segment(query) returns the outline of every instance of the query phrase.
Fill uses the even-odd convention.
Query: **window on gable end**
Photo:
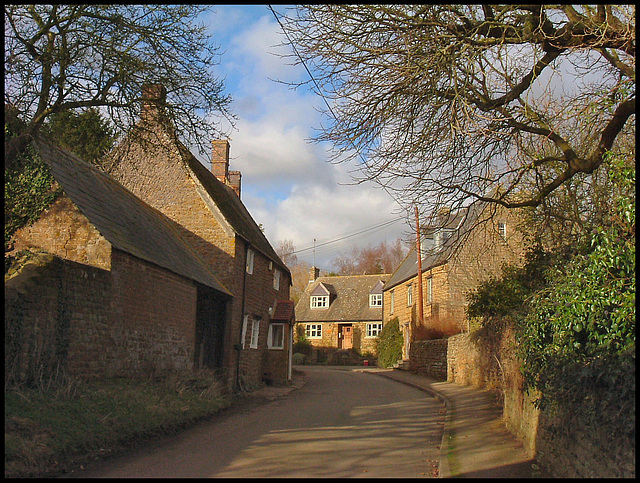
[[[252,319],[252,328],[251,335],[250,348],[257,348],[259,339],[260,321],[256,319]]]
[[[248,315],[245,315],[243,319],[242,331],[242,335],[241,339],[242,343],[242,349],[245,349],[246,341],[246,337],[248,325],[248,321],[249,317]]]
[[[248,249],[247,252],[246,268],[246,272],[249,274],[253,274],[255,253],[252,249]]]
[[[506,222],[502,221],[498,223],[498,230],[500,237],[504,240],[506,240],[507,234],[507,227]]]
[[[280,283],[281,273],[279,269],[275,269],[274,274],[273,284],[273,288],[276,290],[279,290],[280,288]]]

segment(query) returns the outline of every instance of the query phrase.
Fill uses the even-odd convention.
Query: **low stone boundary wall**
[[[448,339],[434,339],[436,340],[418,341],[411,342],[410,353],[410,359],[409,370],[418,373],[443,381],[447,380],[447,357]]]

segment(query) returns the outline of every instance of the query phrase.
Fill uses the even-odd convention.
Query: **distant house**
[[[306,337],[314,347],[328,347],[340,349],[356,349],[360,354],[370,353],[375,354],[378,336],[383,327],[382,308],[383,299],[382,288],[389,275],[385,274],[350,276],[327,276],[319,277],[319,269],[312,267],[309,282],[296,306],[296,322],[304,327]]]
[[[213,141],[210,171],[177,139],[172,123],[164,117],[163,105],[166,100],[166,91],[161,85],[151,85],[143,93],[144,103],[140,121],[133,132],[115,148],[105,160],[103,169],[130,191],[176,223],[179,232],[203,261],[216,275],[233,296],[228,308],[223,340],[223,377],[233,384],[241,377],[247,385],[256,384],[263,380],[285,382],[291,378],[291,350],[293,338],[292,328],[294,312],[290,297],[291,275],[241,200],[241,173],[229,170],[229,142]]]
[[[518,220],[516,212],[482,203],[476,203],[456,213],[442,212],[439,227],[424,227],[421,231],[421,245],[422,323],[419,316],[418,264],[415,244],[384,286],[384,323],[397,317],[405,340],[402,357],[407,360],[410,341],[443,338],[466,331],[469,327],[465,317],[465,308],[467,304],[466,293],[477,287],[480,282],[499,275],[504,263],[517,263],[521,258],[523,251],[522,238],[517,229]]]
[[[178,225],[136,197],[108,176],[68,152],[40,138],[35,147],[43,161],[49,165],[53,176],[63,192],[34,223],[17,231],[14,236],[15,251],[46,252],[38,257],[40,264],[30,262],[13,277],[5,278],[5,378],[19,381],[48,376],[60,370],[85,379],[119,376],[147,376],[166,371],[189,371],[199,367],[219,368],[222,364],[222,339],[217,335],[224,331],[231,293],[179,234]]]

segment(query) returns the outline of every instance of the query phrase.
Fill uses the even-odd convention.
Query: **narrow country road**
[[[256,405],[204,423],[177,436],[150,444],[130,455],[99,464],[77,476],[86,477],[436,477],[444,417],[443,407],[427,393],[385,378],[344,368],[305,366],[308,381],[304,387],[280,399]]]

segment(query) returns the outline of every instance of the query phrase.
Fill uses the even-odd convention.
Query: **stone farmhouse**
[[[198,264],[217,283],[198,284],[198,291],[216,291],[215,302],[198,302],[193,306],[201,313],[202,321],[199,326],[192,320],[190,336],[194,346],[185,358],[190,360],[191,368],[205,367],[217,370],[229,387],[258,385],[262,382],[285,382],[291,378],[291,349],[293,341],[294,305],[289,299],[291,274],[274,250],[240,199],[240,172],[229,171],[229,144],[225,141],[213,141],[212,171],[205,168],[177,138],[172,124],[165,115],[162,107],[166,100],[166,90],[155,84],[144,89],[141,118],[130,134],[105,158],[101,168],[108,175],[103,178],[117,185],[149,210],[160,214],[174,237]],[[171,300],[177,305],[173,311],[158,310],[144,323],[157,328],[173,323],[176,311],[191,312],[193,299],[184,298],[182,292],[168,289],[154,292],[159,307]],[[138,286],[130,285],[129,290],[130,313],[141,313],[147,309],[138,301]],[[146,239],[150,250],[157,250],[160,258],[173,259],[172,254],[162,252],[160,247],[153,247],[155,239]],[[120,251],[132,244],[124,235],[120,240],[121,245],[111,242]],[[92,188],[85,186],[80,188],[81,196],[88,196]],[[139,334],[147,330],[141,322],[134,330]],[[105,236],[97,224],[93,227],[96,236]],[[139,227],[132,221],[132,232]],[[135,323],[131,320],[123,320],[122,324]]]
[[[175,223],[137,198],[108,176],[72,154],[41,139],[35,144],[39,155],[49,166],[63,193],[34,223],[17,231],[14,237],[14,250],[39,252],[38,263],[30,262],[15,276],[5,280],[5,380],[28,381],[63,369],[68,373],[85,379],[120,376],[145,376],[168,370],[185,371],[198,367],[217,367],[221,364],[222,348],[218,335],[224,329],[226,307],[232,295],[178,234]]]
[[[389,275],[385,274],[349,276],[327,276],[319,277],[319,269],[312,266],[309,282],[296,306],[296,321],[304,327],[306,336],[314,348],[356,349],[360,354],[376,354],[376,342],[383,325],[382,310],[382,288]]]
[[[479,283],[491,277],[500,275],[502,266],[506,263],[516,263],[521,259],[523,252],[522,236],[517,229],[518,220],[515,212],[482,203],[476,203],[456,213],[441,212],[438,227],[425,227],[421,229],[421,265],[422,305],[419,300],[418,273],[418,263],[415,244],[384,286],[383,290],[384,324],[397,316],[404,337],[403,360],[409,360],[410,343],[414,341],[445,338],[468,330],[465,312],[467,292],[477,287]],[[421,304],[423,312],[421,316],[418,311]]]

